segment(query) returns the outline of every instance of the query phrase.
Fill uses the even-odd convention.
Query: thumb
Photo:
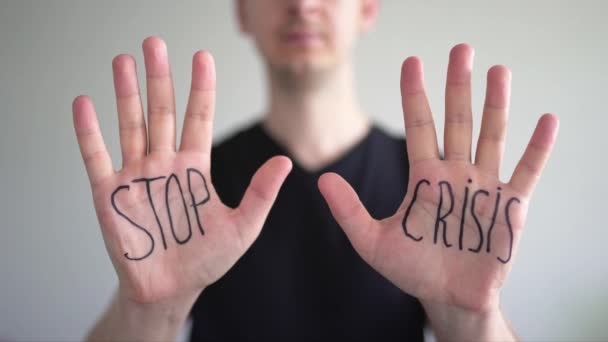
[[[343,229],[353,246],[362,257],[368,262],[372,260],[374,243],[378,229],[375,229],[377,221],[371,217],[367,210],[361,202],[357,194],[347,182],[340,176],[334,173],[325,173],[319,178],[318,183],[319,188],[337,222]]]
[[[238,226],[243,240],[247,245],[252,244],[259,234],[268,214],[285,179],[291,170],[292,164],[289,158],[282,156],[277,156],[270,159],[261,166],[253,176],[237,210],[238,221],[244,223]]]

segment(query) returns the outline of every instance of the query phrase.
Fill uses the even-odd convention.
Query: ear
[[[246,34],[250,32],[248,25],[248,21],[246,7],[246,3],[244,3],[248,0],[235,0],[235,13],[238,21],[239,27],[240,32]]]
[[[377,19],[378,14],[380,5],[380,0],[361,0],[360,17],[360,27],[359,29],[361,33],[364,33],[370,30],[370,29],[375,23]]]

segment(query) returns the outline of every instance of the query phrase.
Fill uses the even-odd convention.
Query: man
[[[104,144],[90,99],[80,95],[73,103],[75,129],[92,188],[96,210],[107,249],[119,277],[119,286],[111,306],[87,337],[92,340],[173,340],[190,313],[193,319],[192,340],[420,340],[426,318],[440,340],[511,340],[516,339],[499,307],[499,291],[511,267],[524,222],[530,197],[555,140],[558,122],[554,115],[543,115],[509,183],[500,183],[498,172],[503,154],[510,87],[510,71],[503,65],[490,68],[480,136],[474,162],[471,158],[472,125],[470,76],[474,50],[464,43],[451,50],[446,87],[445,159],[440,158],[431,111],[425,95],[421,60],[413,56],[405,60],[402,70],[401,88],[407,143],[390,137],[370,122],[358,104],[353,89],[352,49],[357,37],[375,22],[379,4],[377,0],[243,0],[236,2],[241,30],[254,40],[266,64],[271,97],[264,118],[211,149],[215,90],[214,60],[207,51],[194,54],[191,89],[179,149],[175,143],[175,103],[165,42],[152,36],[143,42],[147,84],[148,120],[146,128],[132,56],[120,55],[113,60],[123,167],[116,173]]]

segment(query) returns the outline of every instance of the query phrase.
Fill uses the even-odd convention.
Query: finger
[[[215,67],[213,57],[208,52],[200,51],[194,55],[192,65],[192,77],[190,94],[184,121],[180,146],[180,150],[185,151],[191,151],[209,153],[212,142],[212,126],[215,107],[216,84]]]
[[[471,162],[472,126],[471,91],[471,72],[473,63],[474,51],[468,44],[458,44],[451,50],[446,82],[444,148],[446,160],[459,160]]]
[[[481,128],[476,151],[475,161],[476,165],[486,172],[499,177],[499,172],[503,157],[506,134],[510,98],[511,74],[507,67],[500,65],[496,65],[489,69],[487,76],[487,86]]]
[[[539,179],[543,169],[548,159],[557,135],[559,124],[558,118],[552,114],[545,114],[539,120],[535,130],[523,155],[517,165],[509,184],[518,191],[528,196],[531,195]]]
[[[290,171],[292,166],[291,161],[286,157],[278,156],[272,158],[262,165],[254,175],[247,189],[239,206],[236,210],[238,215],[243,223],[239,228],[242,240],[247,245],[251,244],[258,235],[285,179]]]
[[[143,45],[145,63],[146,69],[149,137],[149,148],[150,152],[164,151],[167,152],[174,152],[176,135],[175,108],[173,84],[171,74],[166,45],[164,41],[156,37],[149,37],[144,40]]]
[[[114,174],[114,170],[112,163],[101,134],[92,102],[88,96],[79,96],[74,99],[72,106],[74,127],[81,153],[91,185],[96,185],[108,177]]]
[[[337,222],[342,228],[354,247],[363,258],[368,261],[373,260],[375,235],[379,230],[373,229],[375,221],[370,215],[351,186],[341,177],[334,173],[325,173],[319,178],[318,185],[320,190]]]
[[[122,54],[114,58],[112,64],[119,122],[120,139],[122,155],[122,162],[124,167],[145,157],[147,150],[147,137],[146,126],[143,112],[136,71],[136,66],[135,61],[132,56]]]
[[[432,115],[424,89],[422,62],[418,57],[410,57],[404,61],[402,68],[401,79],[401,84],[402,104],[404,116],[405,132],[406,130],[408,158],[411,164],[421,160],[436,159],[439,157],[435,127]]]

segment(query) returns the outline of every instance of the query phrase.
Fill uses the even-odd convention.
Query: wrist
[[[192,307],[200,294],[202,290],[195,293],[184,294],[174,298],[160,300],[152,303],[144,303],[136,301],[132,299],[119,289],[116,294],[113,305],[115,317],[121,321],[127,328],[127,339],[132,340],[175,340],[187,319]]]
[[[429,301],[421,301],[438,341],[463,340],[475,340],[494,341],[517,340],[516,336],[510,326],[499,307],[498,300],[494,304],[483,310],[475,311],[448,304]]]

